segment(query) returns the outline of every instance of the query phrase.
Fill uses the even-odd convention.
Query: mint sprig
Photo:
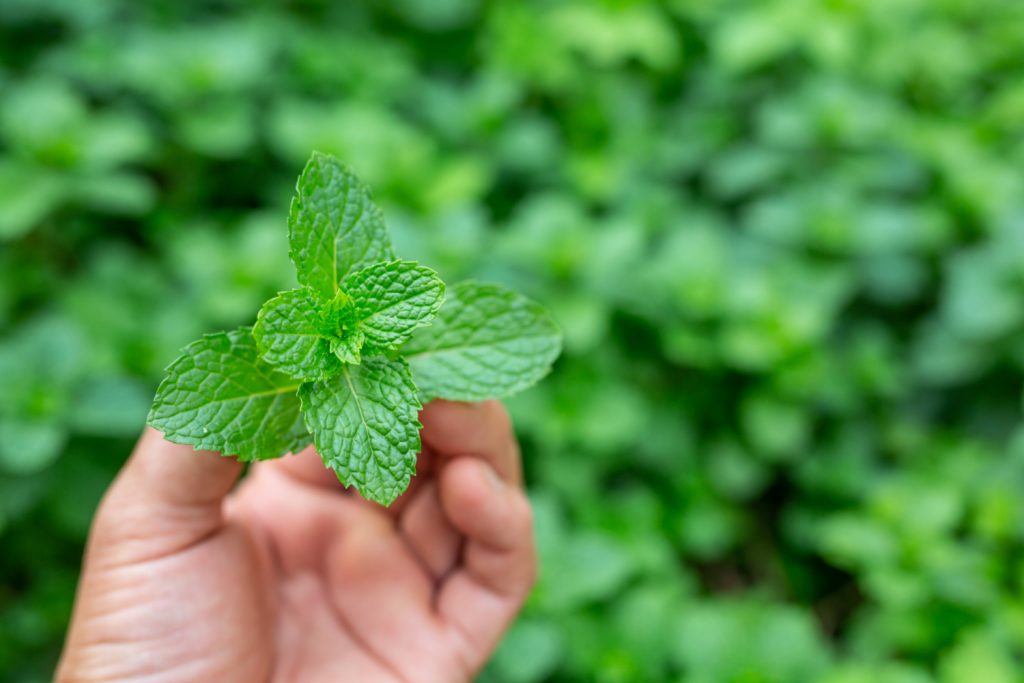
[[[264,304],[253,327],[206,336],[192,344],[170,365],[157,393],[147,421],[172,441],[250,461],[277,457],[314,443],[324,462],[346,486],[354,486],[364,497],[388,506],[409,486],[420,447],[418,412],[424,401],[439,398],[468,401],[503,397],[529,387],[546,375],[560,351],[562,336],[544,307],[499,285],[461,282],[448,289],[433,270],[395,256],[381,212],[360,180],[334,157],[314,153],[299,179],[289,215],[290,254],[301,287],[275,296]]]

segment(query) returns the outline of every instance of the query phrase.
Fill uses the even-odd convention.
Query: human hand
[[[252,466],[249,476],[232,492],[243,466],[237,461],[164,441],[159,433],[148,429],[101,504],[93,523],[71,625],[56,677],[58,682],[112,681],[253,683],[265,681],[468,682],[485,662],[524,601],[537,571],[530,508],[522,489],[518,449],[506,413],[499,403],[466,404],[434,401],[421,412],[423,448],[411,488],[389,509],[344,490],[313,450]]]

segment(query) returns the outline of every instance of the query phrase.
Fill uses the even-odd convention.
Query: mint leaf
[[[405,490],[414,472],[419,443],[419,400],[437,397],[469,401],[508,395],[531,385],[546,374],[560,351],[560,333],[548,313],[537,304],[503,287],[466,282],[455,286],[445,304],[445,285],[431,268],[395,259],[380,210],[371,200],[366,187],[336,159],[315,152],[301,175],[289,215],[290,252],[301,288],[278,294],[261,307],[254,327],[208,336],[189,346],[169,368],[147,419],[170,440],[254,461],[301,450],[313,442],[323,459],[345,485],[355,486],[365,498],[387,505]]]
[[[365,335],[367,342],[382,351],[396,348],[408,340],[416,328],[426,324],[432,320],[443,303],[445,286],[434,270],[406,261],[393,261],[373,265],[349,275],[343,282],[343,289],[353,299],[358,327]]]
[[[53,463],[60,455],[68,437],[67,428],[61,423],[47,419],[17,418],[9,417],[0,419],[0,470],[19,475],[31,474],[42,470]]]
[[[286,445],[283,453],[298,453],[313,443],[313,438],[306,425],[301,410],[296,412],[296,419],[292,426],[286,435],[285,440]]]
[[[355,302],[344,292],[339,290],[333,299],[321,308],[323,333],[329,337],[331,352],[344,363],[360,363],[360,351],[365,341],[365,335],[359,327],[356,312]]]
[[[182,355],[170,365],[155,398],[147,421],[172,442],[191,445],[197,449],[218,451],[223,455],[236,455],[242,460],[256,460],[277,457],[291,450],[301,438],[296,426],[300,408],[296,381],[259,359],[250,328],[241,328],[231,332],[208,335],[186,347]]]
[[[312,288],[322,300],[330,300],[338,290],[339,284],[350,272],[371,264],[395,259],[381,210],[373,202],[365,185],[335,158],[314,152],[298,181],[297,194],[291,205],[289,220],[290,255],[296,269],[299,282]]]
[[[401,351],[410,364],[416,384],[426,401],[436,397],[454,400],[474,401],[507,396],[530,386],[548,373],[561,348],[561,335],[551,316],[542,306],[515,292],[497,285],[468,282],[461,282],[449,288],[446,302],[430,326],[418,329]]]
[[[361,350],[363,346],[365,338],[363,334],[360,330],[356,329],[343,337],[333,337],[330,341],[330,347],[332,352],[344,363],[358,364],[361,359]]]
[[[420,447],[418,412],[421,407],[408,365],[402,359],[368,358],[360,365],[346,365],[338,375],[326,380],[302,385],[299,394],[307,427],[313,434],[315,446],[326,464],[346,486],[355,486],[363,497],[387,506],[404,491],[415,471],[416,456]]]
[[[332,348],[332,338],[327,332],[328,323],[318,304],[312,297],[312,291],[306,288],[281,293],[264,304],[259,313],[253,332],[262,359],[280,371],[300,380],[314,380],[326,378],[340,371],[342,362]]]

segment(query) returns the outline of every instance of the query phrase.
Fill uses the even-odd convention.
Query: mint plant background
[[[466,279],[499,283],[548,305],[565,335],[565,350],[548,380],[509,401],[523,448],[542,557],[541,581],[483,682],[959,683],[1019,681],[1024,647],[1024,434],[1021,430],[1024,218],[1024,4],[1005,0],[664,0],[293,2],[0,0],[0,681],[48,682],[62,637],[89,519],[100,494],[133,444],[166,363],[204,333],[247,325],[265,300],[299,285],[287,256],[286,222],[296,174],[314,148],[346,160],[375,191],[400,257],[429,265],[449,284]]]

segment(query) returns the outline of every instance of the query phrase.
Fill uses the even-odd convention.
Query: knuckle
[[[486,510],[492,501],[492,493],[488,490],[479,486],[469,486],[462,489],[462,504],[466,510],[474,515],[479,515],[482,511]]]
[[[534,519],[533,510],[528,499],[525,494],[517,491],[512,498],[511,503],[512,519],[514,520],[515,528],[521,536],[532,539]]]
[[[491,492],[485,487],[478,485],[478,471],[479,464],[469,457],[456,459],[447,465],[446,478],[446,484],[453,498],[458,501],[459,507],[477,511],[487,506],[491,499]]]

